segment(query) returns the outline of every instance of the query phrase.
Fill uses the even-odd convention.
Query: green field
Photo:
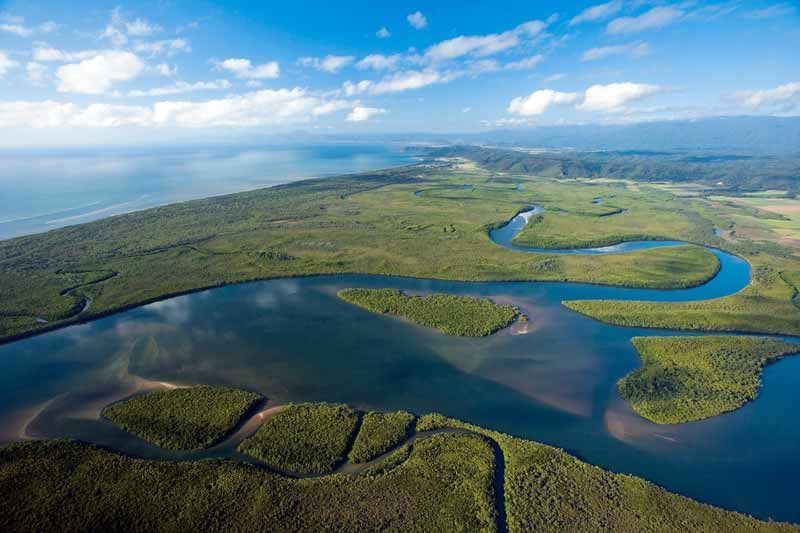
[[[750,285],[742,291],[732,296],[702,301],[673,303],[637,301],[579,300],[563,302],[566,306],[576,311],[611,324],[638,327],[653,327],[666,329],[800,335],[800,310],[794,300],[797,290],[800,268],[797,261],[762,254],[748,258],[754,267]]]
[[[372,289],[352,288],[339,291],[337,296],[348,302],[376,313],[400,316],[418,324],[438,329],[450,335],[479,337],[488,335],[511,324],[520,316],[518,309],[512,306],[500,306],[488,299],[484,299],[444,294],[433,294],[425,296],[409,296],[396,289]]]
[[[105,408],[101,414],[132,434],[163,448],[174,450],[192,450],[206,448],[214,444],[230,432],[242,418],[262,398],[257,394],[245,391],[206,386],[199,386],[152,393],[133,397]]]
[[[386,413],[370,412],[364,415],[360,429],[348,457],[349,462],[362,463],[370,461],[385,453],[406,439],[414,419],[413,414],[403,411]]]
[[[239,450],[281,470],[303,474],[316,474],[330,472],[338,465],[344,462],[356,430],[359,419],[358,414],[347,406],[339,404],[296,404],[269,418],[255,434],[247,439],[239,446]]]
[[[490,241],[486,229],[504,223],[525,206],[538,201],[548,206],[580,195],[587,200],[584,209],[592,209],[591,196],[608,194],[602,191],[586,192],[587,186],[534,178],[521,179],[519,191],[512,183],[497,183],[497,175],[472,165],[444,164],[405,167],[359,175],[303,181],[277,187],[156,208],[0,242],[0,340],[41,331],[194,290],[237,282],[287,276],[341,273],[367,273],[458,280],[539,280],[584,282],[641,287],[677,288],[697,285],[715,274],[717,265],[714,255],[699,247],[689,246],[599,257],[522,254],[499,247]],[[683,237],[685,224],[662,228],[664,237]],[[614,201],[624,206],[632,193],[618,187]],[[688,212],[679,202],[664,202],[661,210]],[[439,191],[415,196],[416,191],[432,188]],[[92,302],[88,310],[80,312],[87,297]],[[472,183],[470,190],[454,188]]]
[[[422,434],[375,465],[355,473],[296,479],[248,464],[226,460],[175,462],[129,458],[85,444],[67,441],[37,441],[13,444],[0,449],[0,528],[4,531],[187,531],[484,531],[489,532],[634,531],[779,532],[799,531],[792,525],[760,521],[674,495],[637,477],[610,473],[585,463],[560,450],[435,415],[425,415],[418,420],[417,431],[439,430],[439,434]],[[317,437],[328,442],[338,441],[341,429],[324,416],[303,419]],[[272,442],[273,446],[295,447],[293,431]],[[311,447],[308,457],[319,451],[318,463],[327,462],[328,449]],[[320,413],[333,409],[329,403],[303,406]]]
[[[678,424],[711,417],[737,409],[743,404],[756,398],[761,384],[761,374],[765,365],[787,355],[800,351],[800,345],[766,338],[752,337],[705,336],[701,337],[636,337],[632,341],[642,357],[642,367],[625,376],[618,384],[620,394],[638,414],[647,419],[660,424]]]

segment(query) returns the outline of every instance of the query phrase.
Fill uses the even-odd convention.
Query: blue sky
[[[126,3],[97,1],[0,1],[0,132],[0,145],[214,137],[306,131],[316,133],[453,132],[559,123],[608,123],[732,114],[797,114],[800,109],[800,9],[794,0],[686,2],[619,0],[605,2],[365,2],[256,2],[162,1]]]

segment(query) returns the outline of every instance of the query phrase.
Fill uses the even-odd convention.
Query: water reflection
[[[618,471],[634,473],[701,500],[763,516],[800,520],[792,493],[793,482],[800,474],[800,428],[793,411],[793,387],[800,385],[800,358],[790,358],[767,368],[761,397],[738,411],[711,420],[677,426],[658,426],[638,418],[616,394],[615,381],[640,364],[629,337],[660,332],[608,326],[571,312],[559,304],[564,299],[614,294],[626,298],[626,290],[558,283],[456,283],[371,276],[341,276],[268,281],[226,287],[171,299],[83,325],[60,330],[0,347],[0,406],[3,439],[18,438],[20,424],[34,418],[28,429],[34,436],[83,438],[145,456],[158,456],[158,451],[97,418],[103,405],[140,390],[172,384],[217,384],[259,391],[273,404],[294,401],[341,401],[366,409],[408,409],[419,413],[439,412],[491,428],[560,446],[591,462]],[[519,336],[508,330],[480,340],[452,337],[390,317],[378,316],[338,300],[336,290],[349,287],[395,287],[419,293],[437,291],[490,297],[519,306],[530,318],[531,332]]]

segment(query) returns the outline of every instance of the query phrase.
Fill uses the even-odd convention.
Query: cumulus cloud
[[[734,99],[744,106],[753,109],[761,108],[766,109],[777,110],[785,112],[791,111],[800,107],[800,81],[783,84],[771,89],[744,91],[735,94]]]
[[[612,111],[620,108],[630,102],[652,95],[663,92],[663,88],[656,85],[624,82],[604,85],[593,85],[586,90],[583,101],[575,108],[585,111]]]
[[[533,38],[540,34],[546,27],[546,22],[536,20],[525,23],[505,32],[484,35],[466,36],[460,36],[443,41],[428,48],[425,53],[425,58],[435,62],[456,59],[468,55],[483,57],[495,54],[518,46],[523,38]]]
[[[380,54],[370,54],[365,57],[356,63],[356,67],[361,70],[371,69],[376,70],[391,70],[397,67],[397,65],[402,58],[402,54],[395,54],[387,56]]]
[[[355,83],[348,81],[343,84],[344,93],[349,96],[366,93],[375,95],[380,94],[400,92],[408,90],[417,89],[437,83],[445,83],[454,79],[459,75],[455,73],[443,73],[433,69],[426,69],[422,70],[414,70],[400,71],[385,77],[378,81],[365,80]]]
[[[138,56],[130,52],[124,51],[107,51],[77,63],[67,64],[59,67],[56,74],[59,80],[58,92],[72,92],[88,94],[101,94],[107,91],[115,82],[131,80],[139,75],[144,68],[144,64]]]
[[[178,81],[169,86],[153,88],[145,90],[132,90],[127,94],[132,97],[153,96],[163,96],[193,92],[198,91],[219,90],[223,90],[231,88],[231,84],[228,80],[222,79],[206,82],[200,82],[190,83],[182,81]]]
[[[26,65],[26,77],[31,84],[38,86],[43,86],[45,83],[45,78],[47,71],[47,66],[43,64],[35,62],[28,62]]]
[[[13,127],[55,128],[62,127],[103,128],[123,126],[159,127],[258,126],[280,126],[308,122],[319,116],[344,108],[352,107],[351,103],[341,100],[328,100],[310,94],[303,88],[264,90],[218,99],[197,102],[191,101],[160,101],[150,106],[95,104],[84,106],[50,100],[0,102],[0,127],[8,128]]]
[[[385,113],[386,109],[380,108],[358,106],[353,108],[351,112],[346,116],[346,121],[353,122],[361,122],[369,120],[372,117],[376,115]]]
[[[328,55],[323,58],[315,57],[302,57],[297,61],[300,65],[314,68],[318,70],[330,73],[335,73],[355,60],[355,56],[346,56]]]
[[[622,4],[621,0],[613,0],[609,2],[593,6],[585,9],[579,14],[570,20],[569,25],[572,26],[585,22],[589,22],[607,19],[619,12],[622,8]]]
[[[559,92],[548,89],[544,89],[535,91],[526,97],[516,97],[510,103],[507,109],[509,113],[522,116],[528,116],[539,115],[545,112],[551,105],[558,104],[567,104],[576,102],[580,96],[576,93]]]
[[[376,36],[382,39],[384,39],[390,37],[391,35],[390,31],[384,26],[385,27],[381,27],[376,33]]]
[[[636,58],[646,56],[649,52],[649,47],[647,43],[640,42],[620,45],[593,48],[586,51],[582,54],[581,61],[593,61],[603,59],[608,57],[621,55]]]
[[[6,73],[10,70],[19,66],[18,62],[12,59],[4,52],[0,52],[0,78],[4,77]]]
[[[418,30],[424,29],[427,25],[427,19],[420,11],[416,11],[406,17],[409,24],[413,27]]]
[[[617,34],[634,33],[652,29],[656,29],[661,28],[679,20],[686,14],[683,11],[674,7],[668,7],[660,6],[655,7],[644,13],[635,17],[622,17],[615,19],[608,24],[607,28],[607,32],[611,34]]]
[[[575,109],[582,111],[599,111],[612,112],[623,111],[626,104],[663,91],[662,86],[625,82],[605,85],[594,85],[585,90],[583,94],[575,92],[561,92],[545,89],[535,91],[528,96],[514,98],[510,103],[507,109],[508,113],[520,116],[534,116],[542,114],[555,104],[575,104]]]
[[[192,50],[189,44],[185,39],[178,38],[176,39],[170,39],[147,42],[141,41],[136,43],[134,47],[134,52],[146,54],[151,56],[165,54],[171,55],[178,52],[188,52]]]
[[[232,73],[241,79],[274,79],[279,77],[280,71],[278,62],[274,61],[268,62],[260,65],[254,66],[249,59],[241,58],[230,58],[219,62],[215,62],[215,65],[218,70],[225,70]]]

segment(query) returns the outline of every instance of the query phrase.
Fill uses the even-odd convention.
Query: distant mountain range
[[[692,151],[723,151],[775,153],[800,152],[800,117],[768,117],[744,116],[740,117],[718,117],[686,121],[645,122],[621,125],[579,125],[545,126],[521,129],[498,130],[476,135],[484,143],[502,145],[518,145],[534,147],[615,150]]]

